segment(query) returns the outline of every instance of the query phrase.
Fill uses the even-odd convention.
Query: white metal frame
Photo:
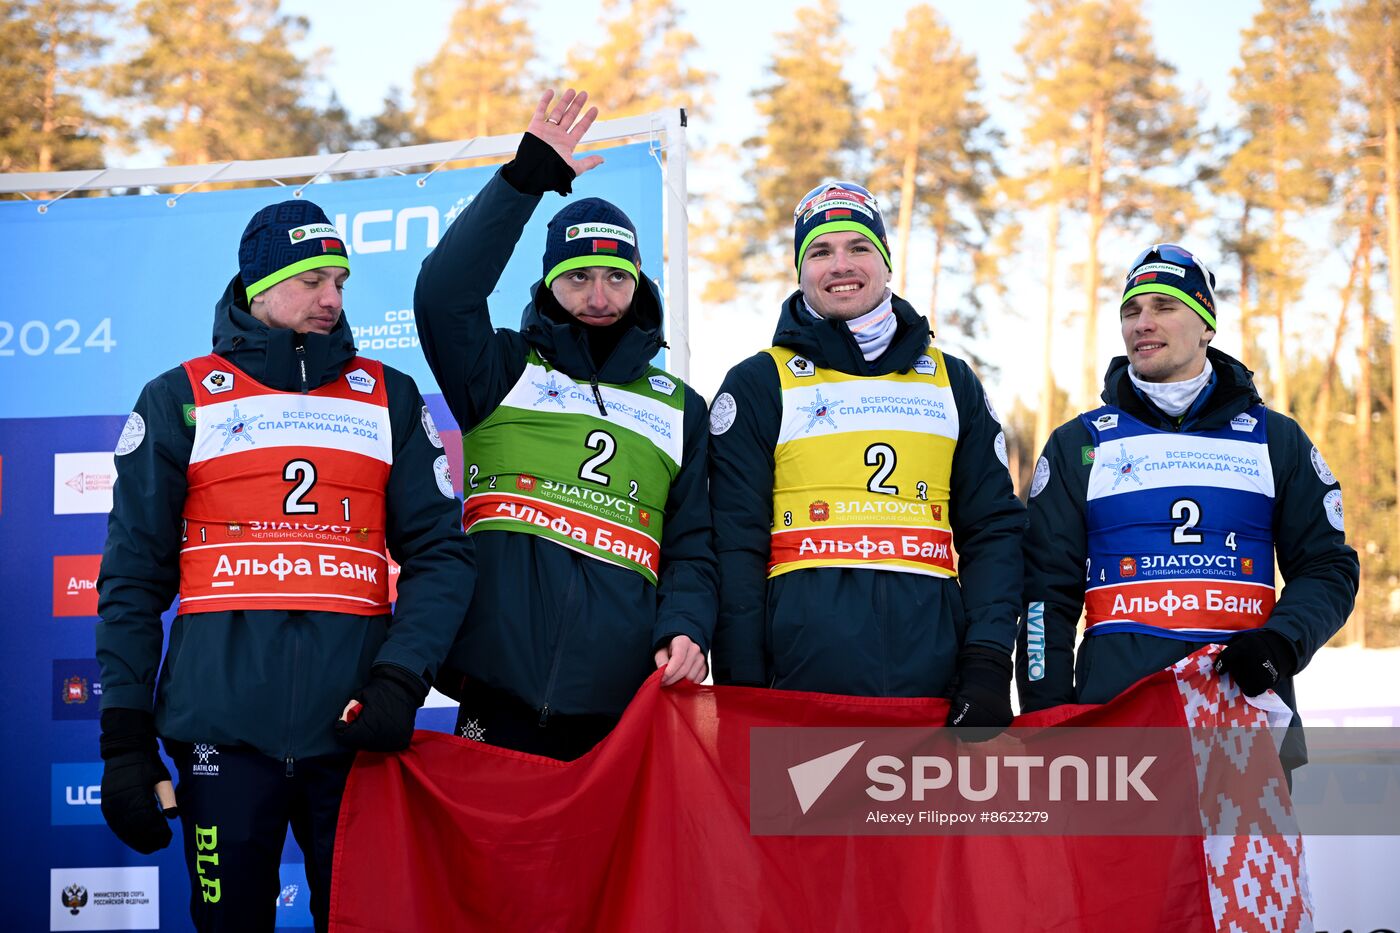
[[[402,169],[433,166],[416,184],[425,188],[434,173],[446,163],[463,159],[505,157],[514,154],[522,134],[511,134],[377,150],[355,150],[334,154],[201,165],[0,174],[0,193],[19,194],[35,203],[38,214],[47,214],[49,205],[76,191],[140,188],[183,189],[167,197],[167,206],[174,208],[185,194],[207,183],[268,181],[286,187],[286,179],[304,179],[292,193],[298,198],[306,187],[324,176],[380,171],[405,174]],[[685,111],[666,110],[640,116],[596,122],[582,140],[586,143],[646,138],[661,169],[665,190],[663,216],[666,271],[667,337],[671,346],[667,366],[683,380],[689,375],[688,280],[688,248]],[[30,198],[30,193],[62,192],[46,199]]]

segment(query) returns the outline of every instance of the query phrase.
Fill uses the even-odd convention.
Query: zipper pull
[[[305,351],[304,346],[298,345],[296,350],[300,372],[301,386],[301,393],[305,395],[308,391],[308,381],[305,357]]]
[[[547,720],[550,714],[550,708],[547,702],[540,711],[540,715],[538,724],[540,728],[544,728],[547,724]]]
[[[592,392],[598,408],[603,417],[608,417],[608,413],[601,395],[597,375],[594,373],[590,381]]]
[[[292,756],[288,755],[285,759],[286,768],[285,775],[288,779],[294,776],[294,760]]]

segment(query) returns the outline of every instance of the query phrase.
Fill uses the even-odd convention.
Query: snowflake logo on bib
[[[817,389],[815,402],[807,406],[798,406],[797,410],[809,415],[809,421],[804,429],[804,433],[810,432],[813,427],[819,422],[824,422],[834,428],[836,424],[831,415],[830,402],[824,399],[821,392]]]
[[[557,404],[562,410],[566,407],[563,397],[563,388],[557,384],[555,376],[551,374],[548,383],[532,382],[535,387],[540,390],[541,394],[533,404],[537,406],[542,402],[551,401]]]
[[[241,414],[235,404],[231,416],[222,423],[213,425],[213,429],[222,431],[224,435],[224,440],[220,450],[226,450],[232,444],[238,441],[245,441],[251,445],[256,445],[250,431],[266,418],[261,415],[246,417]]]
[[[1118,459],[1105,465],[1114,472],[1113,489],[1117,489],[1122,481],[1130,479],[1141,487],[1142,481],[1136,468],[1147,459],[1146,455],[1134,459],[1129,457],[1124,445],[1120,445],[1120,455]]]

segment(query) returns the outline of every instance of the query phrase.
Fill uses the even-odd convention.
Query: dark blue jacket
[[[464,628],[448,659],[447,666],[473,680],[508,692],[544,714],[620,714],[655,665],[653,651],[683,633],[707,651],[714,626],[716,579],[709,505],[705,490],[707,439],[704,400],[685,386],[682,462],[668,495],[661,543],[659,585],[653,586],[638,573],[579,553],[536,535],[495,530],[473,533],[480,577]],[[422,265],[415,294],[415,314],[422,347],[449,407],[464,434],[480,423],[498,406],[523,373],[531,347],[570,378],[620,384],[640,379],[663,345],[661,299],[653,282],[644,275],[612,352],[596,364],[585,326],[574,321],[539,281],[532,287],[519,330],[492,328],[487,301],[542,195],[520,192],[498,172],[454,222]],[[440,689],[452,690],[445,673]]]
[[[178,590],[181,522],[194,429],[184,419],[184,407],[195,401],[186,371],[177,366],[147,383],[133,409],[144,418],[148,433],[136,450],[116,458],[117,478],[99,579],[99,616],[96,641],[104,688],[103,707],[154,710],[159,734],[179,741],[246,745],[283,760],[340,752],[332,729],[350,695],[366,682],[372,665],[392,663],[430,682],[462,620],[474,578],[471,544],[458,528],[456,499],[443,496],[434,477],[434,462],[444,451],[431,443],[423,426],[423,401],[411,377],[385,366],[394,455],[386,491],[387,547],[401,566],[395,614],[369,617],[322,611],[251,610],[182,614],[173,620],[162,665],[162,616]],[[281,391],[311,390],[337,378],[355,350],[344,316],[329,336],[269,328],[248,314],[241,282],[235,277],[216,306],[212,349],[257,381]]]
[[[1027,646],[1024,625],[1017,639],[1018,688],[1022,709],[1029,712],[1064,703],[1104,703],[1147,675],[1170,666],[1208,643],[1121,632],[1083,639],[1076,656],[1076,628],[1083,606],[1087,557],[1086,504],[1090,468],[1081,451],[1095,442],[1077,417],[1054,430],[1042,454],[1049,471],[1045,487],[1030,499],[1030,523],[1025,542],[1025,602],[1044,601],[1045,674],[1034,682],[1027,677]],[[1359,563],[1343,532],[1329,524],[1322,499],[1335,484],[1324,484],[1312,461],[1313,445],[1299,425],[1284,414],[1267,410],[1267,440],[1274,481],[1273,535],[1279,570],[1286,584],[1265,627],[1284,636],[1295,651],[1299,671],[1344,623],[1351,610],[1359,580]],[[1102,401],[1153,427],[1186,433],[1216,430],[1261,401],[1244,364],[1211,347],[1206,350],[1216,377],[1208,395],[1191,408],[1179,425],[1144,398],[1130,382],[1127,357],[1114,358],[1106,373]],[[1282,751],[1286,764],[1297,765],[1306,759],[1299,729],[1291,729]],[[1292,678],[1283,678],[1274,689],[1296,711]]]
[[[720,391],[735,399],[734,424],[711,438],[711,496],[721,574],[721,606],[714,653],[715,681],[867,696],[948,696],[960,647],[978,644],[1010,655],[1019,609],[1016,593],[1025,510],[1014,494],[1011,476],[994,451],[1001,428],[975,375],[963,361],[945,353],[960,429],[953,459],[949,511],[961,578],[953,580],[891,570],[815,568],[790,572],[768,581],[775,449],[781,422],[780,382],[772,357],[762,352],[731,368]],[[892,302],[899,324],[891,346],[877,360],[866,362],[845,322],[816,319],[805,309],[800,291],[785,302],[773,341],[824,367],[855,375],[876,376],[908,371],[928,347],[931,335],[926,320],[898,296]]]

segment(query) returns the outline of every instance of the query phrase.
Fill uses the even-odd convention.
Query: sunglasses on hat
[[[830,181],[818,185],[801,198],[793,212],[794,218],[799,218],[814,206],[824,200],[829,192],[835,191],[849,196],[863,204],[868,204],[873,211],[878,214],[880,210],[876,197],[865,188],[855,183],[840,181]]]
[[[1202,272],[1212,307],[1215,303],[1214,289],[1215,275],[1204,262],[1182,247],[1172,244],[1158,244],[1149,247],[1140,252],[1130,265],[1127,279],[1132,279],[1140,266],[1154,253],[1164,261],[1184,266],[1195,265]]]

